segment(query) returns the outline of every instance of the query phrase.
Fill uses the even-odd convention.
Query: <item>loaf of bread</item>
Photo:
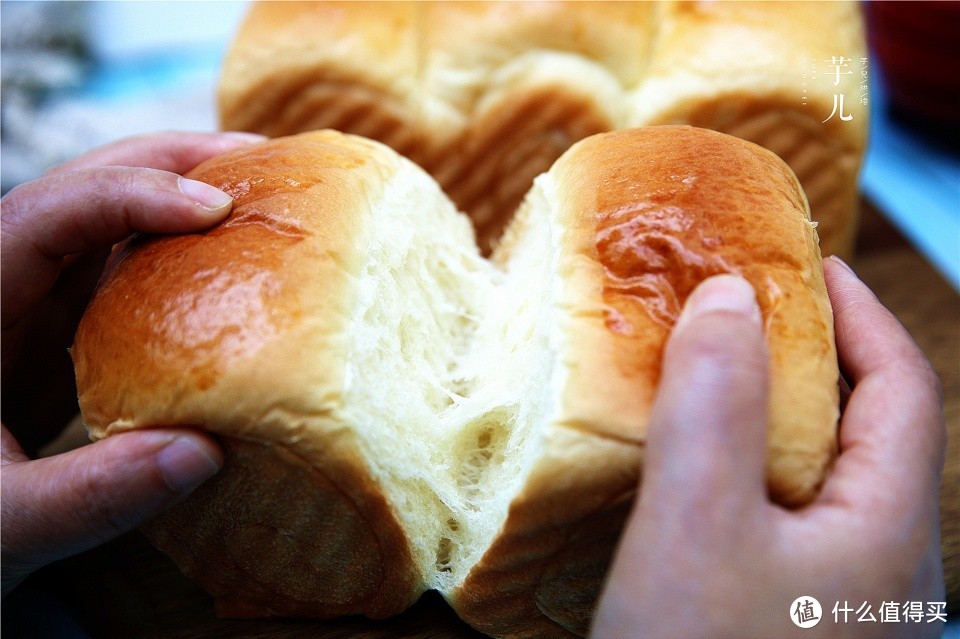
[[[225,130],[248,130],[276,136],[329,127],[382,141],[428,170],[457,205],[474,219],[482,249],[494,244],[533,180],[576,140],[607,130],[657,124],[689,124],[725,132],[757,143],[780,155],[798,175],[808,197],[824,253],[850,257],[858,221],[857,178],[865,144],[869,110],[861,102],[862,68],[866,56],[861,15],[856,2],[665,2],[265,2],[252,6],[225,60],[219,92],[220,123]],[[835,75],[832,61],[845,60]]]
[[[134,238],[117,248],[79,328],[73,352],[83,417],[93,437],[164,425],[189,425],[217,435],[227,451],[224,470],[180,504],[145,527],[152,540],[215,597],[221,615],[390,616],[407,608],[427,589],[439,589],[468,624],[497,637],[568,637],[585,634],[607,564],[638,485],[650,405],[656,392],[663,345],[687,295],[712,274],[738,272],[755,286],[769,346],[771,371],[767,476],[771,499],[793,508],[814,498],[835,455],[839,374],[817,240],[804,195],[791,170],[771,152],[731,136],[683,125],[613,131],[579,141],[535,181],[492,259],[482,258],[469,223],[425,171],[380,143],[328,130],[275,139],[207,161],[189,174],[236,197],[230,218],[208,232],[179,236]]]

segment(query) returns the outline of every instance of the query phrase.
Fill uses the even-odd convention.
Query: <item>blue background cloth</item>
[[[927,140],[896,120],[889,109],[880,73],[874,69],[871,76],[870,96],[872,105],[869,147],[861,177],[861,190],[932,264],[939,270],[955,289],[960,290],[960,152],[954,153]]]

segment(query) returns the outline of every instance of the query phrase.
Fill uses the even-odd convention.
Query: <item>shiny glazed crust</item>
[[[532,181],[577,140],[606,130],[657,124],[688,124],[726,132],[772,149],[790,165],[807,191],[825,254],[851,255],[858,217],[856,183],[866,139],[868,109],[861,101],[860,60],[867,55],[857,3],[667,2],[394,2],[264,2],[253,5],[225,61],[219,90],[220,126],[276,136],[329,127],[382,141],[429,170],[457,205],[474,219],[482,248],[494,245]],[[850,122],[828,117],[837,94],[843,94]],[[834,86],[830,59],[842,55],[849,62]]]
[[[350,285],[363,262],[357,250],[370,222],[368,201],[377,198],[398,164],[394,154],[378,145],[331,132],[269,142],[212,159],[188,174],[234,195],[234,211],[224,223],[205,233],[172,237],[134,238],[116,251],[78,330],[72,351],[77,375],[80,407],[93,438],[133,429],[172,425],[198,426],[222,438],[227,452],[225,469],[196,494],[147,526],[149,535],[216,598],[221,614],[236,616],[277,615],[327,617],[360,613],[379,618],[402,611],[423,592],[423,577],[413,565],[406,536],[369,472],[353,435],[335,414],[340,404],[346,353],[346,332],[355,294]],[[354,582],[343,577],[350,569],[366,576]]]
[[[236,208],[226,222],[205,233],[166,238],[136,238],[117,250],[78,331],[73,351],[84,419],[95,437],[148,426],[197,425],[221,437],[227,451],[226,469],[180,505],[146,527],[153,541],[217,598],[220,613],[233,616],[286,615],[324,617],[356,613],[379,617],[400,612],[436,581],[413,558],[412,542],[426,533],[406,528],[353,423],[345,420],[344,379],[366,241],[378,219],[372,212],[404,162],[385,146],[330,131],[274,140],[209,161],[190,174],[234,194]],[[716,273],[739,272],[756,288],[770,350],[771,380],[768,482],[771,499],[793,508],[814,499],[835,454],[838,376],[831,315],[813,225],[798,181],[780,159],[756,145],[704,129],[672,126],[610,132],[578,142],[538,180],[492,259],[503,265],[530,236],[543,233],[549,282],[540,314],[549,329],[550,385],[543,419],[532,426],[525,465],[502,521],[480,558],[443,593],[468,624],[500,637],[582,636],[638,482],[651,402],[657,388],[663,344],[688,294],[700,281]]]
[[[787,166],[771,153],[732,137],[689,127],[656,127],[615,132],[585,140],[562,158],[551,171],[559,224],[564,228],[559,273],[567,287],[569,313],[566,326],[570,375],[564,405],[565,422],[570,426],[624,440],[642,441],[646,429],[636,427],[647,417],[659,377],[659,363],[665,341],[689,293],[705,278],[718,273],[739,273],[754,286],[763,315],[771,363],[771,400],[768,476],[773,499],[791,507],[809,502],[816,494],[834,453],[838,377],[832,319],[815,232],[801,188]]]
[[[573,146],[540,181],[559,235],[557,321],[565,376],[557,419],[547,427],[546,444],[496,540],[451,599],[461,616],[485,632],[502,637],[563,637],[586,634],[596,596],[638,482],[649,414],[658,383],[663,347],[686,298],[700,281],[717,273],[738,273],[754,285],[763,315],[771,368],[767,479],[771,499],[792,508],[814,499],[835,456],[838,409],[838,374],[832,320],[815,233],[803,194],[792,172],[772,153],[730,136],[688,127],[654,127],[596,135]]]

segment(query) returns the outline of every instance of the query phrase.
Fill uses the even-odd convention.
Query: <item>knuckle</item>
[[[176,176],[159,170],[142,168],[118,167],[108,174],[101,175],[101,179],[108,183],[104,185],[104,192],[110,194],[109,203],[110,212],[104,211],[104,215],[118,216],[125,229],[152,231],[151,225],[146,221],[150,218],[149,211],[159,209],[175,213],[183,198],[173,197],[178,191]]]
[[[0,219],[3,225],[4,232],[20,224],[26,219],[30,218],[35,207],[37,185],[37,181],[32,181],[14,186],[2,199],[2,206],[0,206]]]
[[[944,403],[944,386],[941,377],[938,375],[929,362],[924,361],[920,373],[920,377],[924,385],[931,389],[939,406],[942,408]]]
[[[931,364],[919,351],[918,351],[900,359],[891,367],[893,376],[900,380],[909,382],[922,393],[927,393],[922,399],[936,406],[937,410],[942,410],[944,398],[944,390],[942,380]]]
[[[706,362],[732,372],[759,370],[766,364],[765,351],[759,338],[754,339],[735,322],[723,317],[723,321],[703,322],[693,330],[687,331],[683,343],[684,356],[695,361]]]
[[[77,496],[77,515],[93,540],[102,543],[128,531],[135,524],[112,497],[113,492],[104,488],[114,482],[104,465],[90,464],[81,468],[78,473],[79,479],[76,484]]]
[[[671,504],[662,524],[670,529],[679,546],[708,548],[716,544],[725,544],[734,539],[742,539],[751,533],[750,523],[754,518],[756,503],[747,499],[728,482],[724,481],[723,474],[712,473],[698,478],[687,487],[685,495]]]

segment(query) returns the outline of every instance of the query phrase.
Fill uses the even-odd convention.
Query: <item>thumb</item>
[[[665,349],[660,385],[650,421],[641,498],[660,505],[668,504],[682,519],[711,506],[730,513],[731,500],[744,498],[759,503],[763,496],[767,413],[767,351],[762,331],[761,316],[752,287],[745,279],[730,275],[719,275],[705,280],[690,296]]]
[[[736,555],[736,543],[742,543],[743,531],[753,529],[764,498],[765,431],[767,411],[767,357],[759,310],[752,287],[741,277],[721,275],[706,279],[691,294],[665,348],[659,386],[650,419],[639,496],[622,535],[597,611],[593,637],[664,636],[663,623],[671,623],[671,636],[707,636],[697,626],[704,598],[711,590],[709,579],[727,579],[723,558]]]
[[[33,570],[48,563],[93,547],[126,532],[173,505],[218,471],[223,463],[222,450],[209,436],[186,430],[154,430],[123,433],[59,456],[33,461],[26,460],[5,428],[0,505],[3,517],[2,548],[4,594]]]

